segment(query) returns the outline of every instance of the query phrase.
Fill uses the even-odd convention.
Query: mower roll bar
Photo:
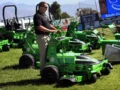
[[[3,19],[5,26],[6,29],[7,24],[6,20],[7,21],[5,17],[5,9],[8,7],[14,7],[15,9],[15,18],[18,23],[17,11],[17,9],[16,5],[6,5],[3,7],[2,16],[3,14]]]

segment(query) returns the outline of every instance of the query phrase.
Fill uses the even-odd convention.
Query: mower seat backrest
[[[14,24],[15,30],[20,28],[20,24],[15,21]]]
[[[25,30],[22,28],[21,29],[21,24],[15,20],[14,23],[15,31],[18,32],[22,32],[27,31]]]
[[[12,26],[10,21],[11,20],[7,19],[6,24],[6,29],[8,30],[12,30]]]

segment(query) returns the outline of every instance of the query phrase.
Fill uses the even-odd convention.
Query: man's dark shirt
[[[41,25],[49,29],[51,29],[50,26],[50,22],[48,18],[45,14],[41,14],[40,12],[37,12],[34,16],[33,20],[35,29],[35,34],[38,35],[44,34],[47,35],[50,33],[48,32],[44,32],[39,30],[37,27]]]

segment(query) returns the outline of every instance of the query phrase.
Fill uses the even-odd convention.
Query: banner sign
[[[102,18],[106,18],[115,16],[119,16],[120,14],[120,0],[99,0],[100,11]]]

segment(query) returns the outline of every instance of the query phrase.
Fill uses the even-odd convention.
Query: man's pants
[[[40,52],[40,70],[44,68],[45,67],[45,63],[46,51],[48,43],[48,42],[50,39],[48,35],[36,35],[36,41],[37,41]]]

